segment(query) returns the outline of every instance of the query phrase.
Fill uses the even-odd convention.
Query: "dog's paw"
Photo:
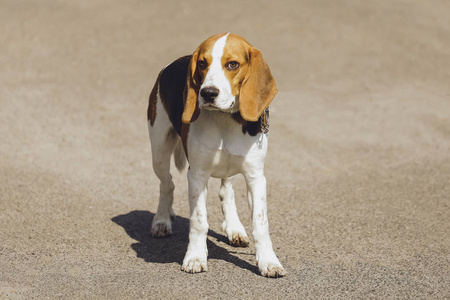
[[[248,236],[237,233],[232,234],[232,239],[229,238],[230,245],[234,246],[235,247],[248,247],[249,245],[249,240]]]
[[[280,263],[274,262],[259,262],[258,265],[259,270],[261,273],[261,275],[266,277],[273,278],[277,278],[281,277],[286,276],[286,271]]]
[[[281,264],[277,263],[265,262],[259,262],[258,265],[261,275],[266,277],[273,278],[277,278],[285,276],[287,273]]]
[[[158,220],[152,224],[151,233],[153,237],[164,237],[172,235],[172,225],[170,220],[165,221],[163,220]]]
[[[261,275],[266,277],[273,278],[277,278],[285,276],[287,274],[285,269],[283,267],[273,251],[268,251],[270,252],[265,252],[262,256],[260,252],[260,255],[257,254],[257,262]]]
[[[186,254],[185,260],[184,258],[183,264],[181,268],[184,271],[188,273],[195,273],[206,272],[207,270],[207,261],[206,257],[192,257],[188,258]]]
[[[173,210],[174,209],[170,209],[170,213],[167,216],[163,214],[156,214],[153,220],[151,229],[151,233],[153,237],[164,237],[172,235],[172,223],[175,219],[176,216]]]
[[[225,221],[222,224],[222,229],[226,232],[230,245],[231,245],[235,247],[248,247],[249,245],[249,239],[244,228],[240,223],[240,221],[238,226],[234,226],[234,228],[230,228]]]

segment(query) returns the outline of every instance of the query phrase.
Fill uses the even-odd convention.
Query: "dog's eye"
[[[230,61],[232,62],[229,62],[225,65],[227,70],[233,70],[237,69],[240,65],[239,63],[235,61]]]
[[[207,67],[207,62],[203,60],[199,60],[201,61],[198,61],[198,66],[201,70],[205,70]]]

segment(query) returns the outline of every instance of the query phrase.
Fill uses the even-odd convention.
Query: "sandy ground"
[[[0,11],[0,299],[416,299],[450,299],[450,3],[444,0],[342,1],[145,1],[141,0],[123,1],[31,1],[1,0]],[[146,121],[148,95],[160,69],[176,58],[193,52],[199,43],[211,35],[230,31],[242,35],[263,52],[278,83],[279,93],[271,107],[271,140],[266,165],[271,233],[277,254],[289,273],[284,279],[266,279],[257,274],[253,244],[245,249],[228,246],[220,226],[222,221],[217,180],[210,180],[208,206],[210,227],[208,272],[193,276],[179,270],[187,244],[188,207],[185,173],[174,172],[176,187],[174,208],[178,216],[172,238],[152,239],[149,227],[157,206],[159,182],[153,173]],[[239,213],[249,233],[251,223],[241,176],[234,178]]]

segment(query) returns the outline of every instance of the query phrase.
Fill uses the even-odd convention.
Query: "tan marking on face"
[[[222,58],[222,66],[224,70],[225,74],[229,81],[232,89],[233,96],[239,95],[241,86],[244,79],[247,73],[249,62],[248,50],[251,46],[246,40],[241,37],[234,34],[230,34],[227,40]],[[226,65],[230,62],[235,62],[239,63],[239,67],[234,70],[227,70]]]
[[[197,70],[197,74],[200,80],[202,83],[208,71],[213,59],[212,54],[213,47],[217,40],[226,35],[226,33],[222,33],[224,34],[218,34],[213,36],[209,38],[200,45],[198,49]],[[198,64],[202,61],[206,62],[207,67],[206,68],[202,70]]]
[[[187,124],[191,122],[194,113],[198,108],[197,101],[199,90],[208,71],[210,65],[212,61],[212,52],[214,44],[218,39],[226,34],[219,34],[209,38],[202,43],[195,51],[192,56],[191,61],[189,65],[186,88],[184,92],[184,100],[185,106],[182,117],[182,122]],[[202,70],[199,66],[199,61],[205,61],[207,66]]]

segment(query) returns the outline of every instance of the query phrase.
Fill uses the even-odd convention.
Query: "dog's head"
[[[182,118],[184,123],[189,123],[198,104],[198,109],[209,110],[216,110],[228,113],[240,112],[241,116],[248,121],[257,121],[263,112],[270,104],[277,92],[275,81],[260,51],[255,48],[240,36],[229,33],[212,36],[202,43],[193,54],[189,65],[185,95],[185,106]]]

